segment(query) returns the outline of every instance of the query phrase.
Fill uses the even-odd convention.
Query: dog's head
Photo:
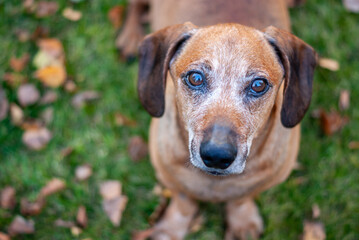
[[[218,175],[239,174],[244,170],[246,159],[249,153],[253,138],[257,135],[260,129],[266,124],[276,102],[280,98],[281,106],[281,123],[288,128],[294,127],[302,120],[311,100],[313,72],[316,65],[316,53],[310,46],[291,34],[273,27],[269,27],[262,31],[236,24],[224,24],[201,28],[188,23],[169,27],[147,36],[143,41],[140,47],[139,77],[138,88],[140,100],[147,111],[154,117],[161,117],[165,110],[165,87],[168,70],[175,86],[177,110],[184,127],[188,132],[190,160],[194,166],[206,172]]]

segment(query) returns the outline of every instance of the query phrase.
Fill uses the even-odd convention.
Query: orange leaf
[[[122,26],[123,19],[124,7],[122,6],[114,6],[114,7],[110,9],[108,13],[108,17],[110,21],[116,30]]]
[[[65,82],[66,78],[66,72],[64,67],[62,66],[49,66],[36,71],[35,75],[44,85],[55,88],[60,86]]]

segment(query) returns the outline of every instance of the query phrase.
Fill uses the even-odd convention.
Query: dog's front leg
[[[116,47],[120,52],[122,56],[127,60],[134,58],[137,54],[138,49],[140,41],[142,40],[145,34],[144,30],[142,25],[144,16],[148,10],[150,2],[150,0],[131,0],[129,4],[127,16],[123,28],[116,41]]]
[[[241,200],[237,200],[228,202],[226,206],[227,229],[226,232],[225,240],[230,240],[239,239],[243,240],[248,239],[258,239],[263,230],[263,222],[257,207],[253,199]]]
[[[160,240],[180,240],[184,238],[188,232],[190,224],[195,215],[198,210],[197,202],[191,199],[185,195],[180,193],[176,193],[171,200],[170,204],[166,210],[165,214],[158,223],[154,226],[154,230],[151,236],[151,239]]]

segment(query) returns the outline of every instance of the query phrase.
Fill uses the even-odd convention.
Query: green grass
[[[69,230],[55,227],[53,223],[55,219],[74,220],[78,206],[84,204],[88,210],[89,224],[78,239],[130,239],[132,231],[148,227],[148,217],[159,201],[151,192],[156,178],[148,160],[133,164],[127,153],[128,139],[135,134],[146,138],[150,118],[138,102],[135,85],[137,64],[128,65],[118,62],[114,41],[116,33],[107,19],[107,12],[113,6],[122,2],[118,0],[96,1],[83,1],[73,6],[83,13],[83,18],[75,23],[63,18],[60,11],[53,16],[43,19],[37,19],[23,11],[19,0],[8,1],[0,0],[0,76],[10,71],[9,60],[12,55],[20,55],[28,51],[33,57],[38,49],[33,42],[19,43],[14,33],[16,28],[23,28],[32,31],[39,25],[49,28],[51,37],[59,38],[65,46],[67,71],[76,81],[81,90],[98,90],[102,96],[99,101],[80,110],[75,110],[70,106],[71,94],[58,90],[60,98],[53,106],[55,111],[54,119],[49,127],[55,136],[45,150],[38,152],[29,151],[21,143],[22,130],[12,126],[8,119],[0,122],[0,189],[8,184],[16,188],[18,201],[21,197],[34,198],[47,181],[54,177],[64,178],[68,184],[66,190],[49,198],[46,206],[41,214],[32,218],[36,223],[36,234],[28,236],[20,236],[14,239],[74,239]],[[293,32],[310,44],[323,56],[339,60],[341,67],[337,73],[318,68],[315,77],[313,101],[310,110],[321,107],[327,110],[336,109],[340,90],[348,88],[351,92],[351,108],[344,113],[352,120],[342,131],[328,138],[321,133],[318,121],[306,116],[302,126],[302,139],[299,161],[304,169],[294,171],[286,182],[260,195],[258,203],[266,225],[263,239],[298,239],[303,229],[303,221],[311,218],[311,207],[315,203],[321,207],[320,221],[324,223],[328,239],[359,240],[359,150],[348,150],[348,143],[353,140],[359,141],[359,108],[355,105],[359,98],[359,15],[347,12],[339,0],[308,0],[305,6],[291,10]],[[123,191],[130,198],[120,228],[113,227],[104,215],[98,190],[98,183],[106,179],[119,179],[124,184]],[[214,204],[202,204],[206,221],[200,232],[191,235],[186,239],[222,239],[224,232],[223,206]],[[93,166],[94,174],[87,182],[79,183],[74,180],[74,171],[77,165],[87,162]],[[118,111],[137,121],[137,127],[119,127],[114,124],[114,115]],[[0,209],[0,232],[5,230],[19,210],[19,206],[13,211]],[[60,152],[64,147],[72,147],[75,152],[70,156],[62,159]],[[27,115],[35,117],[43,107],[36,106],[26,110]],[[24,72],[30,77],[35,69],[30,64]],[[60,10],[71,5],[69,1],[60,1]],[[11,100],[15,100],[14,92],[6,88]],[[297,177],[303,177],[307,180],[298,185]]]

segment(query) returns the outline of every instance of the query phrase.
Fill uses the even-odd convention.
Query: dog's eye
[[[186,79],[188,84],[193,87],[200,87],[204,82],[204,77],[201,73],[195,72],[193,72],[188,74]]]
[[[254,79],[251,83],[250,87],[250,91],[253,95],[258,96],[259,96],[265,93],[268,89],[268,83],[266,79],[258,78],[259,79]]]

